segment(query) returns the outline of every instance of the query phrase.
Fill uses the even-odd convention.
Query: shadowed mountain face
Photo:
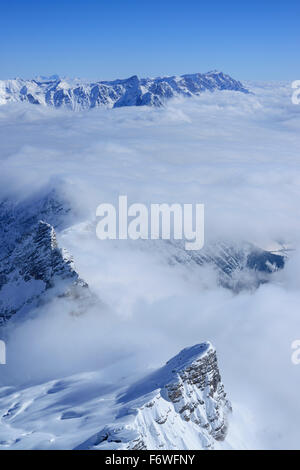
[[[146,105],[161,106],[168,99],[175,97],[190,97],[199,95],[205,91],[228,90],[249,93],[247,89],[238,81],[221,72],[211,72],[204,74],[197,73],[178,76],[139,79],[136,75],[124,80],[102,81],[91,83],[75,80],[61,79],[55,76],[47,79],[24,80],[20,79],[0,81],[0,104],[5,104],[11,102],[27,102],[33,104],[39,104],[57,107],[65,107],[75,110],[88,109],[103,106],[110,108],[129,106],[142,106]]]

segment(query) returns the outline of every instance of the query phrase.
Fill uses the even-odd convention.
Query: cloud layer
[[[129,202],[153,203],[158,202],[204,203],[206,208],[206,240],[223,239],[253,241],[264,248],[279,240],[298,248],[300,228],[299,198],[300,194],[299,142],[300,108],[291,103],[292,90],[288,84],[249,84],[256,94],[246,95],[231,92],[207,93],[196,99],[173,101],[164,109],[132,108],[74,113],[24,105],[0,107],[1,171],[1,195],[22,199],[43,185],[62,183],[78,212],[78,223],[58,235],[59,242],[73,253],[79,272],[102,302],[89,308],[84,316],[71,316],[72,306],[61,299],[42,308],[12,332],[8,348],[10,362],[1,380],[3,384],[14,382],[37,382],[86,370],[101,368],[110,380],[115,381],[122,375],[129,377],[141,375],[150,367],[157,367],[185,346],[210,339],[216,346],[226,390],[236,406],[246,406],[253,417],[258,445],[262,447],[299,447],[299,403],[300,369],[291,363],[291,341],[300,337],[299,294],[299,255],[293,252],[285,270],[276,276],[272,284],[262,286],[255,292],[235,295],[217,286],[214,273],[205,268],[194,272],[164,264],[150,246],[137,250],[134,243],[102,242],[96,239],[93,224],[97,205],[102,202],[116,203],[120,194],[128,195]]]

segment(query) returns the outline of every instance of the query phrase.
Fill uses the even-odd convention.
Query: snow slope
[[[87,449],[211,449],[219,441],[226,439],[228,418],[232,408],[226,396],[219,372],[215,350],[210,343],[203,343],[183,350],[163,367],[128,388],[101,382],[101,373],[83,374],[21,390],[10,388],[0,390],[0,449],[62,449],[66,448]]]

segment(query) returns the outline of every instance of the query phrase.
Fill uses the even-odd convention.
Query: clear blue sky
[[[45,75],[56,74],[96,79],[109,79],[134,75],[151,76],[201,72],[217,69],[226,72],[239,79],[278,80],[289,80],[300,79],[300,2],[285,0],[238,1],[166,0],[49,0],[9,0],[2,2],[0,16],[0,79],[19,76],[27,78],[40,74]]]

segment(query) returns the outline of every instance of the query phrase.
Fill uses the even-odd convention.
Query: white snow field
[[[0,449],[281,449],[300,448],[299,405],[300,367],[292,362],[292,342],[300,338],[299,293],[300,175],[300,107],[292,103],[292,89],[289,83],[243,83],[251,93],[229,90],[218,90],[187,98],[177,95],[159,107],[136,106],[79,110],[33,105],[26,101],[0,105],[0,339],[6,342],[6,365],[0,364]],[[180,243],[157,240],[99,240],[96,236],[96,207],[103,202],[117,204],[119,195],[127,195],[129,203],[205,203],[205,246],[198,252],[186,252]]]

